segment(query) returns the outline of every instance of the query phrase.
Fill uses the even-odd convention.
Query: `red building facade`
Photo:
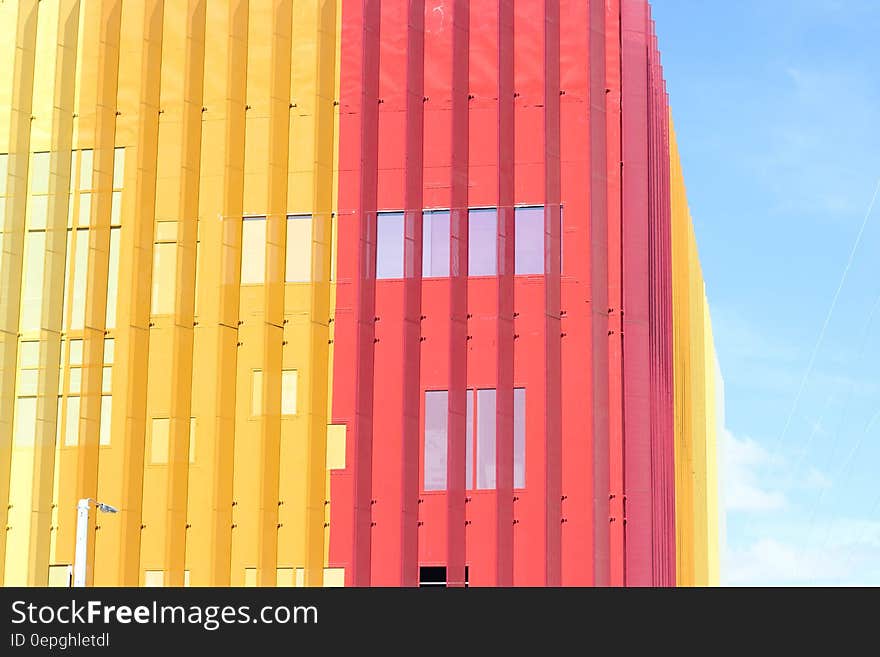
[[[331,472],[330,567],[344,567],[346,585],[414,585],[444,582],[451,586],[668,585],[676,583],[668,104],[647,0],[343,0],[339,99],[337,283],[332,420],[347,427],[346,468]]]

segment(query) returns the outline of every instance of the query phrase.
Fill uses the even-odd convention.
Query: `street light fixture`
[[[77,508],[77,518],[73,587],[84,587],[86,583],[86,573],[90,504],[94,503],[98,510],[105,513],[117,513],[118,509],[110,505],[95,500],[91,498],[83,498],[78,501]]]

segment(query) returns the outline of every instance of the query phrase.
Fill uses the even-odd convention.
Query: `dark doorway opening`
[[[443,588],[447,587],[447,570],[446,566],[420,566],[419,573],[419,587],[439,587]],[[469,588],[469,568],[466,564],[465,569],[465,588]]]

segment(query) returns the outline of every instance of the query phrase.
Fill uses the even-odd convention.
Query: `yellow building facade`
[[[332,326],[332,220],[338,13],[335,1],[229,1],[22,0],[0,3],[0,79],[0,211],[4,214],[0,324],[0,511],[6,531],[0,539],[0,575],[5,585],[67,584],[73,558],[77,498],[90,496],[119,506],[119,516],[100,516],[89,534],[93,564],[87,581],[100,585],[339,584],[342,574],[327,568],[328,468],[341,461],[343,433],[327,429]]]
[[[691,215],[688,207],[683,173],[674,129],[670,129],[670,170],[673,288],[673,345],[674,355],[675,419],[676,523],[677,576],[679,586],[717,586],[720,582],[721,536],[722,509],[719,503],[719,439],[723,434],[723,385],[715,351],[710,314]]]

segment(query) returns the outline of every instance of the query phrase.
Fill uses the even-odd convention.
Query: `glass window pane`
[[[170,418],[153,418],[151,430],[150,462],[154,464],[163,464],[168,462],[169,433],[170,429]]]
[[[117,226],[121,225],[121,209],[122,207],[121,192],[113,192],[111,196],[111,218],[110,222],[112,226]]]
[[[497,215],[495,207],[485,209],[470,209],[468,217],[469,224],[468,235],[469,239],[468,248],[468,270],[469,276],[476,276],[495,275],[497,270]]]
[[[176,271],[176,243],[160,243],[154,245],[153,284],[152,295],[152,314],[163,315],[173,314],[174,310]]]
[[[517,207],[515,211],[515,274],[544,274],[544,207]]]
[[[65,424],[65,433],[64,446],[76,446],[78,441],[80,397],[67,397],[67,408]]]
[[[245,218],[242,223],[241,279],[241,285],[263,284],[265,279],[266,231],[266,217],[256,217],[254,218]]]
[[[526,392],[525,388],[514,388],[514,411],[513,415],[514,427],[514,488],[524,488],[525,486],[526,429]]]
[[[282,370],[282,402],[281,415],[296,415],[297,386],[297,370]]]
[[[110,445],[111,439],[111,433],[112,401],[112,396],[108,395],[104,395],[101,399],[101,409],[100,424],[99,445]]]
[[[114,163],[113,186],[116,190],[123,187],[125,157],[125,147],[118,147],[114,149]]]
[[[292,215],[287,217],[286,258],[286,267],[285,282],[310,282],[311,276],[312,242],[311,229],[312,225],[311,216],[307,215]]]
[[[16,403],[14,421],[14,444],[17,446],[33,446],[35,441],[37,402],[36,397],[26,397],[17,399]]]
[[[105,322],[108,329],[115,328],[116,324],[116,319],[118,288],[120,247],[120,228],[112,228],[110,234],[109,257],[108,287]]]
[[[71,583],[72,569],[71,565],[64,564],[64,565],[49,565],[48,587],[70,587]]]
[[[83,329],[85,309],[89,237],[88,230],[77,230],[74,260],[72,300],[70,323],[70,329]]]
[[[156,235],[155,242],[175,242],[177,239],[177,221],[160,221],[156,223]]]
[[[38,194],[46,194],[49,190],[50,156],[49,152],[42,152],[40,153],[33,153],[31,163],[30,179],[31,183],[31,193]]]
[[[106,366],[102,368],[102,392],[105,394],[110,394],[112,391],[112,366]]]
[[[35,368],[39,367],[39,341],[24,341],[20,343],[19,352],[19,368]]]
[[[448,391],[426,391],[425,396],[425,433],[424,456],[424,487],[425,491],[446,490],[447,460]]]
[[[105,338],[104,343],[104,347],[103,360],[105,365],[109,365],[113,364],[115,355],[115,339],[111,338]]]
[[[31,369],[27,370],[20,370],[18,378],[17,395],[20,396],[36,396],[38,384],[38,376],[39,370],[35,369]]]
[[[79,210],[77,226],[84,228],[89,226],[90,222],[91,202],[91,193],[82,193],[79,197]]]
[[[496,416],[495,412],[496,404],[496,391],[492,389],[477,390],[477,489],[495,489],[495,448],[496,434],[495,430]]]
[[[20,331],[37,331],[40,327],[42,303],[42,291],[45,255],[45,232],[28,232],[25,237],[25,253],[23,289],[20,322]]]
[[[48,203],[49,196],[44,195],[32,196],[30,199],[30,213],[28,225],[29,229],[34,229],[36,230],[45,229],[47,225]]]
[[[467,489],[474,489],[474,484],[473,472],[474,466],[473,430],[474,412],[474,395],[471,389],[467,390],[466,415],[466,481],[465,485]]]
[[[0,196],[6,193],[7,180],[8,170],[8,154],[0,154]]]
[[[81,150],[80,173],[80,190],[92,189],[93,159],[93,152],[91,149]]]
[[[164,571],[160,570],[146,570],[144,573],[144,587],[164,587]]]
[[[445,277],[449,275],[450,246],[449,229],[449,210],[440,210],[438,211],[425,212],[423,226],[423,277]]]
[[[79,339],[73,339],[69,341],[69,362],[70,366],[79,366],[82,364],[83,354],[83,340]]]
[[[377,247],[376,278],[402,278],[403,274],[404,229],[404,215],[400,212],[384,212],[377,215]]]
[[[69,381],[68,388],[70,393],[75,394],[79,394],[81,391],[82,369],[80,367],[70,368],[69,377]]]

